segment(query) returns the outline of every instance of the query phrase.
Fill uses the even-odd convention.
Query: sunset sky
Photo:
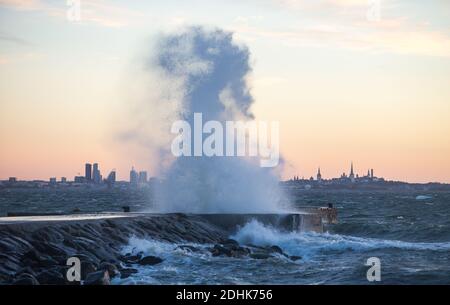
[[[119,1],[81,0],[81,21],[71,21],[67,17],[69,7],[65,1],[21,0],[0,0],[0,180],[14,175],[20,179],[44,179],[65,176],[71,180],[79,173],[84,173],[84,162],[98,162],[104,176],[112,169],[117,169],[119,179],[128,179],[130,166],[149,171],[150,176],[156,175],[153,160],[131,144],[118,141],[116,134],[123,123],[122,111],[129,105],[130,89],[141,80],[134,72],[153,52],[153,45],[161,33],[177,31],[187,25],[203,25],[233,31],[236,43],[248,45],[254,70],[248,79],[255,99],[253,111],[257,120],[280,121],[280,147],[285,161],[283,177],[316,175],[317,167],[321,167],[324,178],[335,177],[348,170],[352,160],[358,174],[365,174],[369,168],[374,168],[376,176],[409,182],[450,181],[450,2],[445,0],[425,1],[381,0],[379,19],[376,14],[376,1],[348,0],[298,1],[294,0],[196,1]]]

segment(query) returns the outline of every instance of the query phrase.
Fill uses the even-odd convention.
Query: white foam
[[[122,250],[123,253],[129,253],[136,254],[142,252],[148,255],[165,255],[168,253],[172,252],[174,248],[174,244],[166,242],[157,241],[152,239],[144,239],[133,236],[129,240],[129,242]]]
[[[418,242],[418,243],[393,240],[387,240],[349,236],[336,234],[307,232],[298,233],[294,232],[289,233],[281,232],[271,227],[265,226],[256,220],[252,220],[244,226],[235,234],[230,237],[241,243],[246,244],[252,244],[262,246],[278,245],[286,252],[291,255],[300,255],[308,258],[320,252],[333,251],[367,251],[376,249],[391,248],[410,250],[423,250],[446,251],[450,250],[450,242],[424,243]]]
[[[432,197],[434,196],[424,195],[418,195],[416,198],[416,200],[426,200],[434,198]]]

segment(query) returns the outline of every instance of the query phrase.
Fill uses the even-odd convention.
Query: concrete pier
[[[261,223],[275,228],[281,231],[292,232],[308,231],[323,232],[323,224],[321,216],[317,214],[311,214],[288,213],[284,214],[200,214],[199,216],[206,219],[209,222],[229,232],[233,232],[247,223],[253,220],[255,220]]]
[[[231,213],[209,214],[192,214],[170,213],[166,214],[150,213],[108,213],[86,214],[53,215],[47,214],[26,214],[26,216],[20,216],[0,217],[0,226],[19,224],[33,227],[42,225],[63,224],[70,224],[76,222],[84,223],[89,222],[94,222],[102,220],[108,220],[121,219],[120,222],[129,221],[148,218],[154,219],[172,215],[183,215],[189,218],[201,218],[210,224],[215,226],[228,232],[233,232],[253,219],[282,231],[295,232],[308,231],[323,232],[324,224],[337,222],[337,214],[336,209],[330,208],[315,208],[307,207],[299,212],[290,213],[244,214]],[[16,215],[23,215],[19,213]]]

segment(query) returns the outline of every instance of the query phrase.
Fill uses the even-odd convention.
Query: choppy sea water
[[[245,258],[212,257],[206,250],[209,245],[193,245],[204,251],[190,252],[180,249],[174,244],[157,241],[131,238],[128,245],[124,246],[123,253],[143,251],[146,255],[154,255],[164,258],[164,262],[154,266],[136,267],[140,271],[127,279],[113,279],[114,284],[367,284],[366,274],[368,267],[364,265],[369,257],[378,257],[381,262],[381,284],[450,284],[450,193],[394,193],[343,191],[326,192],[307,191],[297,193],[294,198],[297,205],[313,205],[322,206],[332,201],[339,211],[339,224],[328,227],[326,233],[321,234],[308,232],[294,233],[279,232],[276,228],[266,227],[253,220],[238,230],[230,237],[244,244],[249,243],[257,245],[279,245],[286,254],[303,256],[301,260],[294,262],[282,256],[261,260]],[[33,211],[50,212],[69,212],[76,207],[84,212],[120,210],[126,201],[135,211],[148,205],[146,192],[129,193],[106,190],[93,190],[86,192],[63,190],[7,190],[0,190],[0,214],[20,206],[21,211],[28,207]],[[59,201],[64,197],[64,205]]]

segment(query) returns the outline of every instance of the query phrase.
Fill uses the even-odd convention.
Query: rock
[[[7,242],[0,239],[0,252],[3,252],[10,251],[14,250],[14,246]]]
[[[102,271],[98,271],[91,273],[89,273],[84,281],[84,285],[110,285],[110,279],[108,271],[104,270],[100,270]]]
[[[41,260],[40,254],[35,250],[34,249],[30,249],[30,250],[26,252],[22,255],[21,260],[24,261],[29,260],[37,262]]]
[[[0,273],[0,285],[5,285],[12,282],[12,277],[9,275],[4,274]]]
[[[272,252],[276,253],[283,254],[283,252],[281,248],[278,246],[274,245],[269,248]]]
[[[266,253],[253,253],[249,255],[251,258],[256,259],[267,259],[271,257],[272,256]]]
[[[289,258],[293,261],[301,260],[303,258],[300,256],[289,256]]]
[[[51,270],[46,270],[38,274],[36,278],[41,284],[58,285],[63,284],[65,283],[65,279],[61,270],[55,269],[49,269]]]
[[[84,260],[81,260],[81,279],[84,280],[87,278],[88,274],[93,273],[96,271],[97,271],[97,267],[93,262]]]
[[[63,245],[67,247],[74,248],[72,249],[77,249],[77,247],[78,247],[76,243],[72,241],[73,240],[67,237],[63,240]]]
[[[21,269],[16,273],[16,277],[20,276],[22,274],[28,274],[34,276],[36,276],[36,273],[28,266],[26,267],[25,267]]]
[[[155,256],[147,256],[138,261],[138,264],[143,265],[153,265],[161,263],[164,260],[160,258]]]
[[[121,270],[120,271],[120,278],[123,279],[127,278],[133,274],[138,273],[138,270],[133,268],[126,268]]]
[[[222,244],[228,246],[228,245],[230,246],[234,246],[239,247],[239,243],[236,240],[232,239],[226,239],[226,240],[222,242]]]
[[[39,263],[39,267],[48,268],[50,268],[58,265],[58,262],[52,258],[48,256],[44,256],[40,262]]]
[[[211,252],[213,256],[218,256],[222,255],[231,256],[232,254],[232,250],[217,244],[209,251]]]
[[[102,262],[99,267],[100,270],[104,270],[108,271],[110,278],[111,278],[119,274],[118,268],[114,264],[106,262]]]
[[[120,261],[121,260],[126,263],[132,263],[130,264],[137,263],[138,263],[142,256],[138,254],[139,255],[135,255],[127,254],[125,255],[120,257]]]
[[[250,252],[250,250],[246,248],[242,247],[237,247],[237,248],[232,250],[231,252],[231,256],[237,258],[243,257],[247,256]]]
[[[28,266],[32,266],[44,268],[52,267],[58,264],[58,262],[53,259],[49,256],[40,254],[40,253],[33,249],[31,249],[23,254],[21,258],[23,265]]]
[[[186,232],[186,228],[181,224],[177,222],[175,222],[171,225],[173,225],[177,233],[178,232],[182,234],[185,234]]]
[[[27,273],[22,273],[18,278],[14,280],[12,284],[15,285],[39,285],[39,281],[32,275]]]
[[[43,253],[45,253],[53,257],[66,257],[67,255],[65,252],[65,251],[60,248],[55,244],[51,242],[47,242],[49,243],[39,243],[41,244],[34,246],[38,249]]]

